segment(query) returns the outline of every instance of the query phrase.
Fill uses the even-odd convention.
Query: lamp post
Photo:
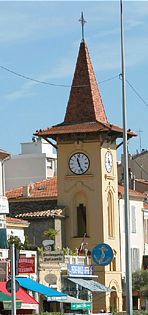
[[[125,219],[125,242],[126,264],[126,310],[128,315],[132,315],[132,283],[131,262],[131,256],[130,237],[130,218],[129,197],[129,188],[128,167],[128,153],[127,132],[127,121],[126,100],[126,89],[125,68],[125,64],[124,43],[123,22],[123,7],[122,0],[120,0],[121,25],[121,52],[122,74],[122,103],[123,125],[123,134],[124,166],[124,197]]]

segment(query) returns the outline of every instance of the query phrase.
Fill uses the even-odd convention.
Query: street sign
[[[103,243],[104,244],[99,244],[95,246],[92,250],[92,257],[94,261],[97,265],[104,266],[105,266],[111,263],[111,262],[113,258],[113,251],[111,247],[107,244]]]
[[[6,283],[6,287],[7,291],[11,293],[12,289],[12,285],[11,284],[12,280],[10,278]],[[16,279],[15,282],[16,292],[19,290],[20,286],[18,281]]]
[[[83,303],[71,303],[71,310],[77,310],[84,309],[82,310],[87,309],[91,309],[92,307],[92,303],[90,302],[85,302]]]

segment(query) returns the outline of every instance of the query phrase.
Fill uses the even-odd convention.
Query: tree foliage
[[[48,230],[45,230],[43,234],[51,239],[55,239],[55,237],[59,232],[59,231],[53,228],[49,228]]]
[[[10,235],[9,239],[8,240],[8,244],[9,246],[13,244],[14,244],[17,249],[24,249],[24,245],[21,241],[19,237],[14,235]]]
[[[133,288],[134,291],[139,291],[140,294],[146,297],[148,297],[148,270],[140,270],[135,272],[134,272],[132,276],[132,280]]]

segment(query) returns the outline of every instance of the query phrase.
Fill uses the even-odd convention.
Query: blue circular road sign
[[[113,258],[113,251],[111,247],[107,244],[103,243],[105,244],[99,244],[95,246],[92,250],[92,256],[93,260],[96,264],[101,266],[105,266],[111,263],[111,262]]]

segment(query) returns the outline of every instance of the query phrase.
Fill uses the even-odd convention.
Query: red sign
[[[0,281],[5,281],[8,277],[8,261],[4,260],[0,260]]]
[[[30,274],[31,273],[35,273],[35,258],[34,256],[30,257],[20,256],[19,258],[19,262],[18,266],[19,274],[21,273],[25,274],[23,273],[27,274],[25,273],[29,274],[28,273]]]

